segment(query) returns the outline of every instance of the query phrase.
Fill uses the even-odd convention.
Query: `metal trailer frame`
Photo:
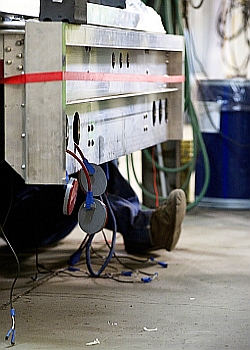
[[[100,164],[119,157],[165,141],[182,138],[184,41],[182,36],[170,35],[102,26],[68,24],[59,22],[42,22],[31,20],[22,25],[17,23],[7,28],[0,27],[0,58],[4,87],[4,112],[5,138],[5,159],[24,179],[27,184],[64,184],[67,173],[72,173],[79,169],[79,163],[65,152],[67,148],[76,153],[74,143],[78,144],[87,159],[93,163]]]

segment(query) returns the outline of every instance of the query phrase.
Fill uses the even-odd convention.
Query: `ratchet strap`
[[[161,76],[159,75],[137,74],[115,74],[111,73],[91,72],[76,72],[58,71],[56,72],[51,72],[31,73],[21,74],[0,79],[0,84],[9,84],[16,85],[21,84],[36,83],[40,83],[60,81],[93,81],[122,82],[155,83],[181,83],[185,81],[185,77],[182,75],[175,75],[171,76],[165,75]]]

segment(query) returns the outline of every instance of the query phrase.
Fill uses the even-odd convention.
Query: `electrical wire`
[[[235,8],[236,8],[233,1],[230,1],[228,5],[223,10],[223,3],[221,3],[221,10],[218,16],[217,25],[217,32],[222,40],[223,41],[227,40],[229,41],[238,38],[245,29],[245,24],[243,21],[240,27],[234,32],[231,34],[227,35],[226,32],[227,23],[232,17],[232,13]]]
[[[188,2],[192,8],[196,9],[200,9],[202,6],[204,2],[204,0],[200,0],[200,3],[198,5],[194,5],[193,0],[188,0]]]
[[[152,199],[155,199],[155,194],[154,194],[147,190],[145,186],[141,183],[139,182],[135,169],[133,158],[133,154],[130,155],[131,160],[132,170],[136,181],[138,185],[141,189],[143,193],[147,196]],[[159,195],[158,199],[161,200],[165,200],[166,198],[162,196]]]
[[[91,234],[86,237],[85,238],[81,245],[78,249],[70,258],[70,265],[74,265],[79,260],[84,247],[86,251],[86,263],[91,276],[97,277],[100,276],[111,260],[114,249],[116,238],[116,230],[117,230],[115,217],[106,194],[104,194],[103,197],[110,214],[113,221],[113,228],[112,245],[109,253],[104,263],[100,269],[96,272],[93,270],[91,262],[91,253],[90,255],[92,241],[93,241],[95,234]],[[88,190],[86,203],[89,202],[88,197],[89,194],[92,193],[92,186],[89,173],[84,161],[85,158],[79,146],[75,142],[75,146],[80,155],[82,159],[76,156],[76,154],[69,150],[66,150],[66,152],[76,159],[82,167],[86,176],[88,183]],[[90,199],[93,199],[93,193],[90,197]],[[92,210],[91,208],[90,206],[90,210]],[[87,203],[90,204],[92,203]]]
[[[177,173],[187,169],[192,163],[194,161],[192,160],[189,161],[183,165],[179,167],[171,168],[163,166],[161,166],[155,159],[155,167],[159,170],[161,170],[167,173]],[[148,149],[143,149],[143,153],[150,162],[151,162],[151,157],[150,153]],[[130,156],[133,157],[133,155]]]
[[[233,70],[234,75],[246,77],[247,73],[247,68],[249,64],[250,60],[250,41],[249,37],[250,17],[250,8],[249,1],[244,1],[234,0],[229,2],[224,2],[220,4],[220,8],[216,26],[217,32],[221,40],[222,56],[223,62],[228,68]],[[236,52],[238,52],[238,46],[233,48],[232,42],[241,37],[244,39],[247,47],[248,47],[248,52],[246,52],[241,64],[237,63],[236,58]],[[239,15],[241,15],[242,20],[237,20],[238,23],[240,23],[239,27],[232,32],[230,31],[233,26],[232,23],[235,16],[239,19]],[[229,61],[228,56],[224,52],[226,48],[226,44],[229,45],[229,49],[231,53],[231,62]],[[239,60],[239,54],[238,57]]]
[[[203,185],[200,194],[195,198],[194,202],[187,205],[187,210],[194,208],[201,200],[205,194],[208,187],[209,182],[210,178],[210,168],[209,161],[205,144],[202,135],[200,131],[196,113],[191,99],[190,82],[190,76],[189,63],[187,59],[185,59],[185,78],[186,76],[185,85],[185,98],[184,109],[188,114],[190,118],[191,124],[193,129],[194,141],[194,153],[192,161],[179,168],[169,170],[172,172],[178,172],[187,168],[190,167],[190,171],[195,168],[195,164],[198,152],[201,151],[203,158],[204,167],[205,173],[205,177]],[[179,9],[180,4],[178,0],[173,0],[172,6],[176,15],[175,22],[175,34],[177,33],[183,36],[184,31]],[[204,2],[200,2],[200,7]],[[166,19],[162,22],[166,23]],[[187,48],[186,50],[186,58],[187,56]],[[173,18],[167,17],[170,18],[173,22]],[[142,151],[147,153],[147,150]],[[161,169],[164,171],[167,169]],[[165,17],[165,13],[163,12],[163,13]],[[158,166],[156,162],[156,167]]]
[[[168,267],[168,263],[155,261],[154,257],[150,256],[145,259],[141,259],[135,258],[131,256],[122,256],[118,257],[114,251],[114,253],[113,257],[117,260],[119,264],[120,264],[125,268],[130,270],[128,271],[121,271],[123,272],[115,275],[113,274],[109,274],[108,277],[113,279],[118,282],[125,283],[133,283],[137,282],[133,279],[128,281],[126,278],[126,280],[118,278],[119,277],[125,277],[123,276],[130,277],[137,276],[140,274],[148,277],[144,277],[140,278],[140,282],[148,283],[155,279],[158,275],[158,273],[157,272],[151,273],[144,271],[136,269],[127,264],[123,263],[121,259],[124,258],[135,262],[142,263],[146,263],[150,262],[150,264],[159,265],[164,268]],[[110,248],[109,242],[108,242],[105,234],[103,231],[103,235],[107,246]]]
[[[87,181],[88,187],[88,191],[92,191],[92,186],[89,173],[88,172],[87,168],[83,161],[73,152],[67,149],[66,152],[66,153],[70,154],[73,158],[77,160],[81,166],[85,174]]]
[[[17,281],[20,276],[21,271],[19,258],[18,257],[14,249],[8,239],[4,232],[2,225],[0,225],[1,234],[2,234],[4,239],[9,247],[15,259],[17,267],[17,272],[16,277],[15,277],[10,290],[10,294],[9,301],[10,307],[12,310],[13,306],[13,294],[15,285]]]
[[[95,277],[99,277],[108,265],[112,258],[114,251],[116,239],[116,236],[117,228],[115,216],[112,209],[107,196],[105,193],[103,195],[104,201],[107,206],[111,219],[112,219],[113,227],[112,242],[110,248],[109,253],[105,261],[99,270],[96,273],[93,269],[91,261],[91,253],[90,255],[91,250],[91,246],[94,236],[94,234],[90,235],[89,236],[86,246],[86,263],[91,276]]]
[[[205,179],[201,193],[194,202],[195,203],[187,205],[187,210],[193,208],[201,200],[205,193],[209,182],[210,174],[209,162],[207,154],[206,149],[202,136],[200,132],[196,114],[191,100],[189,77],[190,72],[189,69],[190,61],[188,65],[187,58],[187,45],[186,48],[185,73],[186,78],[185,85],[185,111],[187,111],[190,116],[194,137],[194,152],[193,159],[180,167],[172,168],[160,167],[156,161],[155,164],[156,168],[161,170],[165,172],[176,173],[189,169],[188,176],[185,183],[183,187],[188,185],[188,181],[191,176],[191,171],[195,169],[195,165],[197,156],[199,149],[203,153],[203,157],[205,166]],[[169,28],[173,28],[175,34],[183,35],[184,30],[183,29],[182,21],[180,15],[179,7],[180,5],[178,0],[173,0],[171,4],[172,8],[167,14],[165,11],[160,12],[163,18],[163,22],[166,26],[166,22],[171,21],[170,27],[168,22],[167,32],[171,31]],[[132,163],[132,167],[136,180],[138,184],[141,188],[144,194],[150,198],[154,198],[154,194],[150,193],[142,184],[140,184],[135,174],[135,170],[133,166],[133,160],[131,157]],[[143,152],[150,161],[151,156],[147,148]],[[202,68],[200,61],[197,60],[197,54],[195,50],[195,58],[203,71],[203,75],[205,72]],[[197,7],[201,7],[204,1],[201,1]],[[173,20],[172,14],[175,13],[176,18]],[[192,6],[196,7],[192,2]],[[165,8],[166,11],[166,5]]]
[[[74,142],[74,146],[77,150],[79,153],[81,157],[81,158],[83,162],[85,158],[83,153],[81,149],[77,144],[77,143]]]
[[[15,344],[16,324],[16,314],[15,310],[13,306],[13,294],[15,285],[17,281],[20,276],[21,269],[20,268],[20,262],[18,257],[16,253],[5,234],[2,226],[0,225],[1,232],[4,238],[12,252],[16,261],[17,267],[17,273],[16,277],[15,277],[10,290],[10,296],[9,300],[10,310],[11,320],[12,324],[11,327],[7,333],[5,337],[6,342],[9,338],[11,335],[11,345],[13,345]]]
[[[11,345],[15,345],[16,324],[16,313],[14,308],[13,307],[13,295],[15,286],[17,281],[20,276],[21,271],[20,262],[18,257],[13,247],[9,241],[4,231],[4,227],[8,218],[12,206],[13,200],[13,177],[11,172],[11,177],[10,181],[11,185],[10,196],[10,203],[3,223],[1,224],[0,222],[0,230],[1,234],[9,247],[15,259],[17,267],[17,272],[16,276],[13,281],[10,291],[9,302],[10,308],[10,312],[12,325],[5,337],[5,340],[8,340],[11,334]]]

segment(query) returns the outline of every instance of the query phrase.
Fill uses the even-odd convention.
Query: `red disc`
[[[71,215],[72,211],[73,212],[77,196],[78,187],[78,183],[77,179],[71,178],[68,183],[67,186],[64,199],[63,212],[66,215]]]

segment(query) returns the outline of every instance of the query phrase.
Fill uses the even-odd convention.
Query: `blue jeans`
[[[116,219],[117,227],[117,231],[121,233],[124,239],[125,249],[129,252],[142,252],[151,248],[152,248],[150,236],[150,219],[152,214],[152,210],[142,210],[138,197],[126,179],[125,180],[113,162],[109,162],[108,165],[109,169],[107,191],[108,198]],[[105,227],[111,229],[111,224],[109,219]]]
[[[0,201],[1,205],[0,216],[0,223],[5,234],[12,246],[17,250],[28,250],[51,244],[60,240],[69,234],[77,224],[78,220],[78,212],[80,205],[85,201],[85,194],[79,189],[74,210],[72,214],[68,216],[63,214],[63,204],[65,189],[63,185],[26,185],[23,180],[5,161],[1,161],[0,166]],[[151,248],[150,235],[150,219],[152,212],[151,210],[147,211],[142,210],[137,196],[129,184],[122,176],[114,163],[107,163],[108,175],[107,196],[116,219],[117,231],[121,233],[123,237],[126,250],[130,252],[137,252],[144,251]],[[112,230],[113,226],[111,216],[108,214],[107,228]]]

